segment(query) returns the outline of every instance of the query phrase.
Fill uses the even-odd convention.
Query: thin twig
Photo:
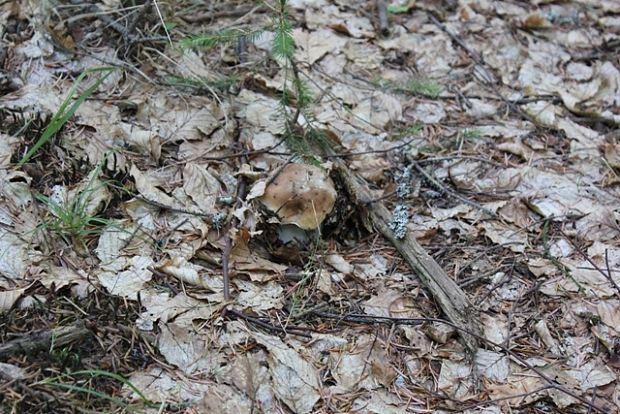
[[[221,261],[222,262],[223,282],[223,293],[225,302],[230,302],[230,271],[229,267],[230,261],[230,257],[232,250],[232,238],[230,232],[231,229],[239,225],[239,220],[233,215],[229,222],[229,225],[225,232],[226,242]],[[236,201],[231,211],[235,211],[241,204],[243,199],[245,199],[246,188],[246,184],[242,177],[239,177],[237,188]]]
[[[607,279],[615,290],[615,295],[620,299],[620,287],[614,279],[612,273],[611,267],[609,261],[607,248],[605,251],[605,259],[607,270],[607,272],[605,271],[592,260],[589,255],[582,250],[562,229],[559,229],[561,234],[568,240],[576,251],[587,261],[606,279]]]
[[[452,191],[430,174],[425,171],[417,162],[410,157],[408,157],[409,161],[418,172],[422,175],[435,187],[442,192],[448,196],[456,199],[489,215],[494,218],[498,218],[497,214],[483,206],[457,193]]]
[[[224,252],[223,250],[221,261],[222,265],[223,283],[223,294],[224,302],[230,302],[230,284],[229,265],[230,257],[232,249],[232,239],[229,234],[226,237]]]
[[[505,168],[506,166],[492,160],[480,157],[475,156],[459,155],[455,155],[451,156],[444,156],[434,157],[417,160],[415,161],[419,164],[423,164],[439,162],[444,161],[455,160],[469,160],[483,162],[495,166],[499,168]]]
[[[276,148],[281,145],[286,141],[287,137],[285,135],[277,142],[269,147],[258,150],[247,151],[243,151],[237,152],[233,154],[215,157],[206,157],[198,156],[189,160],[199,159],[203,161],[222,161],[228,159],[247,157],[253,155],[258,155],[262,154],[271,153]],[[277,153],[280,155],[292,155],[289,153]]]
[[[225,310],[225,315],[232,315],[238,318],[240,318],[246,321],[259,326],[269,331],[282,334],[292,334],[308,338],[312,338],[310,334],[307,333],[308,329],[302,328],[291,327],[285,328],[279,327],[255,317],[245,314],[237,310],[229,308]]]
[[[157,0],[154,0],[154,5],[163,28],[169,42],[169,46],[170,45],[172,49],[174,46],[171,38],[165,21],[162,14],[158,3]]]

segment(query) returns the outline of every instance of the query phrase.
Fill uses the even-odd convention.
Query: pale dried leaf
[[[251,334],[257,342],[266,347],[269,354],[268,358],[275,394],[289,407],[296,413],[311,413],[316,402],[320,399],[318,373],[312,365],[306,361],[294,350],[288,346],[278,338],[260,333],[256,332]]]
[[[187,196],[191,198],[201,211],[207,214],[215,214],[219,211],[216,208],[217,201],[223,190],[221,184],[211,171],[204,167],[193,163],[187,162],[183,171],[183,188]]]
[[[479,349],[476,354],[475,363],[477,373],[491,381],[505,383],[510,373],[510,369],[509,358],[503,353]]]
[[[250,309],[255,312],[276,309],[282,309],[284,302],[284,290],[280,284],[272,281],[259,285],[241,280],[235,280],[234,283],[238,290],[236,299],[237,303],[245,309]]]
[[[328,53],[337,54],[346,43],[346,39],[338,35],[331,30],[327,29],[321,29],[309,32],[299,29],[294,29],[293,34],[297,48],[295,54],[295,58],[300,62],[304,62],[311,65],[319,60]]]
[[[230,259],[231,268],[238,273],[246,274],[250,277],[252,281],[265,282],[281,276],[285,273],[287,266],[272,262],[259,256],[254,252],[250,250],[246,243],[240,241],[232,248]]]
[[[0,362],[0,377],[11,380],[20,380],[25,379],[27,375],[27,371],[23,368],[9,363]]]
[[[341,273],[345,274],[349,274],[353,272],[354,268],[349,262],[340,255],[336,254],[330,254],[325,257],[325,262],[331,266],[336,270]]]
[[[368,400],[364,398],[359,398],[354,401],[352,408],[354,413],[362,413],[389,414],[404,414],[408,412],[406,405],[403,400],[392,393],[390,393],[385,390],[377,390],[371,394],[371,398]]]
[[[485,236],[487,237],[495,243],[505,246],[511,250],[518,253],[522,253],[529,245],[528,237],[527,233],[521,231],[515,227],[497,222],[484,222],[482,226],[485,232]]]
[[[196,332],[192,326],[185,325],[181,326],[175,323],[168,323],[161,326],[161,333],[158,339],[157,347],[168,363],[175,365],[186,374],[198,373],[211,374],[218,370],[225,360],[224,355],[213,349],[209,349],[207,336],[203,334]]]
[[[470,364],[454,361],[444,360],[441,366],[441,369],[437,385],[439,389],[454,398],[462,399],[469,394],[472,386],[472,368]]]
[[[175,205],[175,200],[156,187],[161,184],[151,176],[149,176],[143,173],[133,164],[130,171],[131,176],[133,177],[136,184],[136,189],[143,197],[152,202],[155,202],[167,206],[171,206]]]
[[[202,267],[193,263],[188,262],[185,257],[175,256],[165,260],[157,266],[157,270],[174,277],[182,281],[193,285],[207,288],[214,292],[221,292],[223,288],[223,283],[221,277],[216,277],[210,274]]]
[[[27,288],[23,288],[19,289],[12,289],[8,290],[0,291],[0,312],[4,312],[10,310],[13,306],[26,292]]]
[[[29,245],[16,235],[0,227],[0,274],[10,279],[17,281],[25,277],[32,262],[30,255]],[[1,282],[3,287],[5,282]]]
[[[100,271],[96,274],[102,286],[106,288],[110,294],[125,297],[132,300],[136,300],[138,294],[151,279],[153,274],[148,268],[154,264],[152,258],[144,256],[135,256],[130,258],[120,257],[111,262],[101,266]]]
[[[600,301],[597,305],[597,312],[602,322],[611,328],[618,330],[620,329],[620,300],[610,299],[608,300]]]
[[[99,238],[95,253],[102,264],[107,264],[112,262],[119,258],[123,253],[123,249],[125,249],[130,241],[135,235],[136,228],[133,226],[125,227],[127,223],[117,221],[111,223],[104,229]]]
[[[158,367],[153,367],[146,371],[136,371],[132,373],[128,380],[134,386],[149,400],[155,402],[162,402],[171,400],[180,401],[196,402],[202,400],[205,394],[210,392],[212,386],[202,381],[190,381],[186,378],[178,378],[174,376],[170,372]],[[139,395],[125,384],[121,393],[131,401],[136,401],[140,399]]]
[[[498,400],[500,405],[506,405],[516,407],[521,407],[530,404],[546,395],[545,391],[535,392],[546,386],[540,378],[529,376],[525,377],[517,374],[512,374],[507,380],[505,384],[488,384],[487,387],[489,393],[492,398]],[[516,397],[512,399],[507,398],[512,396]]]

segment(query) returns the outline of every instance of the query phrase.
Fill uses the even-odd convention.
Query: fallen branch
[[[370,202],[373,198],[365,181],[354,173],[341,160],[335,160],[335,165],[349,192],[359,205],[363,205],[367,207],[370,219],[375,228],[386,238],[391,242],[416,274],[417,274],[424,285],[431,293],[446,316],[461,332],[461,336],[467,349],[471,354],[475,353],[479,345],[477,337],[480,337],[482,330],[477,311],[467,298],[464,292],[446,273],[441,267],[424,249],[409,232],[401,239],[397,238],[389,226],[391,214],[382,202]],[[466,332],[475,333],[472,335]]]
[[[92,332],[85,327],[83,323],[81,322],[74,325],[61,327],[43,331],[33,332],[23,337],[12,340],[0,345],[0,359],[4,359],[11,355],[25,353],[30,353],[41,350],[48,349],[52,346],[57,347],[64,346],[82,339]]]

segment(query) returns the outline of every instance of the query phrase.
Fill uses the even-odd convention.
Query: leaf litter
[[[10,3],[0,6],[2,44],[0,87],[0,307],[1,407],[18,412],[71,412],[82,409],[111,412],[359,412],[382,413],[619,412],[620,390],[618,382],[620,330],[620,162],[620,113],[619,8],[616,2],[466,2],[417,2],[293,1],[289,3],[297,69],[313,95],[308,111],[299,115],[299,125],[316,127],[340,145],[346,163],[370,184],[375,198],[402,212],[398,232],[414,234],[478,308],[484,331],[476,356],[467,355],[457,329],[440,321],[444,317],[429,291],[390,245],[364,223],[364,206],[353,206],[335,175],[308,173],[337,189],[338,197],[321,230],[284,231],[281,205],[270,213],[259,202],[278,170],[290,163],[328,172],[310,153],[293,159],[297,147],[289,140],[280,95],[287,90],[287,73],[281,60],[271,58],[268,33],[247,44],[223,44],[210,50],[177,48],[176,43],[205,29],[198,21],[208,19],[210,33],[237,27],[261,28],[270,20],[269,7],[245,8],[243,3],[217,2],[208,7],[179,2],[165,7],[159,2],[73,4],[78,14],[65,4]],[[20,169],[15,165],[29,151],[81,71],[106,64],[117,68],[54,137]],[[50,223],[76,199],[84,196],[82,226],[69,237]],[[55,345],[40,338],[60,327],[81,333],[89,334]],[[121,374],[127,382],[96,375],[87,380],[71,374],[83,369]],[[23,355],[10,347],[23,337],[43,346]],[[379,30],[379,7],[390,9],[388,34]],[[56,200],[60,209],[50,209],[41,196]],[[184,79],[183,90],[170,79]]]

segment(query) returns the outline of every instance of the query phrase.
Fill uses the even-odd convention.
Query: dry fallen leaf
[[[269,354],[268,360],[275,393],[283,402],[295,412],[303,414],[312,412],[313,407],[320,398],[319,389],[318,373],[312,365],[305,360],[293,349],[276,337],[256,332],[250,333],[258,343],[266,347]]]

